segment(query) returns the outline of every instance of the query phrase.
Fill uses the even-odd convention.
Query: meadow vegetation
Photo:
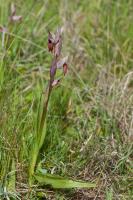
[[[129,200],[133,199],[133,0],[82,0],[77,0],[73,1],[67,0],[0,0],[0,199],[30,199],[85,200],[93,199],[104,200]],[[59,26],[63,28],[63,39],[62,56],[68,56],[68,73],[53,90],[49,101],[47,114],[41,134],[38,136],[36,132],[43,108],[49,81],[49,74],[52,57],[47,47],[48,34],[48,30],[55,32]],[[14,22],[11,13],[11,4],[13,1],[16,6],[16,15],[20,18]],[[85,188],[79,187],[76,189],[77,184],[87,184]],[[60,78],[62,75],[60,71],[55,75]],[[73,182],[72,180],[79,180],[82,182]],[[65,190],[61,185],[67,185]],[[34,158],[35,152],[37,151],[35,161]],[[71,179],[68,186],[68,179]],[[43,179],[40,174],[44,175]]]

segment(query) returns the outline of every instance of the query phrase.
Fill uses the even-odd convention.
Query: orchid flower
[[[65,76],[68,70],[68,67],[67,62],[68,58],[67,56],[63,58],[61,58],[62,41],[62,33],[61,29],[57,29],[56,33],[54,34],[49,31],[48,34],[48,47],[49,53],[50,51],[53,55],[53,59],[50,69],[50,81],[51,87],[56,85],[60,83],[60,79],[57,79],[56,81],[55,77],[57,69],[62,69],[63,71],[63,73]]]

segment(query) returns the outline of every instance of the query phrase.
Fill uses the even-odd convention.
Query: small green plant
[[[44,100],[42,111],[40,108],[39,110],[37,120],[37,126],[30,154],[29,178],[29,183],[31,186],[35,179],[42,184],[50,185],[54,188],[71,188],[82,187],[84,188],[95,187],[95,184],[91,183],[87,183],[79,181],[73,181],[66,178],[63,178],[59,176],[45,173],[43,169],[42,170],[38,170],[40,167],[39,160],[39,156],[41,148],[44,143],[45,138],[46,134],[46,120],[48,108],[48,104],[50,99],[51,93],[54,87],[59,84],[62,78],[62,77],[58,79],[55,79],[56,75],[56,71],[60,68],[64,69],[63,70],[63,74],[66,75],[68,68],[67,61],[67,57],[65,57],[61,59],[62,39],[62,33],[61,29],[58,29],[55,34],[53,34],[49,32],[48,35],[48,48],[49,52],[51,52],[53,56],[52,63],[50,69],[50,79],[47,90],[45,94],[46,96],[44,97],[45,101]]]

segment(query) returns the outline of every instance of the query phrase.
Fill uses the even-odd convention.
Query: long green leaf
[[[76,181],[70,180],[66,178],[61,177],[56,175],[48,174],[43,174],[45,175],[39,174],[35,174],[34,176],[37,181],[41,184],[47,185],[51,185],[53,188],[57,189],[61,188],[59,189],[63,188],[61,189],[79,188],[91,188],[96,187],[96,184],[94,183],[84,182],[80,181]]]

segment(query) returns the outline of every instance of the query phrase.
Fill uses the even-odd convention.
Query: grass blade
[[[8,190],[14,192],[15,191],[16,179],[15,171],[16,171],[15,165],[15,161],[13,158],[12,161],[11,172],[7,175],[9,176],[8,181]]]

